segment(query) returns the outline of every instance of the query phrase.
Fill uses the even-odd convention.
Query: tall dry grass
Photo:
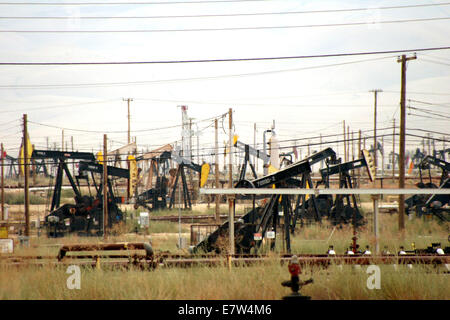
[[[281,282],[290,278],[286,265],[280,265],[276,254],[271,255],[275,257],[267,263],[248,267],[234,267],[230,270],[225,266],[211,268],[201,267],[187,269],[159,268],[153,271],[87,269],[82,269],[81,282],[81,290],[68,290],[65,282],[69,276],[64,267],[30,267],[19,269],[2,267],[0,259],[0,299],[258,299],[279,299],[290,292],[289,288],[282,287]],[[327,269],[305,268],[301,277],[304,280],[310,277],[314,277],[314,283],[303,288],[301,292],[315,299],[429,299],[450,300],[450,276],[430,266],[415,266],[411,269],[399,266],[397,272],[391,265],[381,265],[381,290],[369,290],[366,285],[368,275],[363,267],[361,271],[356,270],[350,266],[331,266]],[[60,245],[74,243],[150,241],[156,251],[169,251],[173,253],[185,253],[176,247],[178,226],[175,222],[170,226],[162,226],[161,232],[154,232],[149,235],[126,233],[105,239],[71,236],[63,238],[51,239],[44,237],[31,239],[31,247],[16,247],[16,255],[56,255]],[[401,245],[408,249],[413,241],[417,248],[425,248],[433,242],[440,242],[447,247],[448,226],[435,221],[428,221],[420,219],[406,220],[406,230],[400,234],[398,229],[397,215],[381,214],[380,219],[380,247],[388,246],[389,250],[394,253]],[[309,225],[298,229],[292,239],[292,253],[325,253],[329,245],[334,245],[336,252],[341,254],[350,245],[353,229],[349,226],[333,229],[326,221],[321,225]],[[367,216],[369,223],[358,231],[358,242],[362,248],[369,244],[373,250],[374,242],[371,219],[371,215]],[[281,241],[277,241],[277,252],[283,252]]]
[[[87,268],[81,271],[81,290],[69,290],[65,284],[69,275],[65,273],[65,268],[46,268],[4,269],[0,274],[0,299],[153,299],[163,300],[192,299],[205,299],[209,300],[228,299],[237,299],[276,300],[290,293],[290,289],[281,286],[281,282],[290,278],[286,265],[280,265],[276,259],[267,263],[248,267],[234,267],[230,270],[225,266],[211,268],[201,267],[184,269],[162,268],[151,271],[138,271],[102,270]],[[429,267],[414,267],[411,271],[406,267],[401,267],[396,271],[390,266],[381,266],[381,289],[369,290],[366,285],[368,275],[363,267],[360,272],[349,266],[344,266],[342,270],[333,266],[328,269],[304,269],[300,279],[314,278],[314,283],[303,287],[301,292],[317,300],[328,299],[346,300],[366,299],[433,299],[446,300],[450,299],[448,275],[437,273]]]

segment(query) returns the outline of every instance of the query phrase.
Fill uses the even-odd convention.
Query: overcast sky
[[[0,66],[0,140],[11,155],[17,156],[20,143],[22,114],[28,114],[31,141],[39,148],[61,144],[61,128],[65,128],[65,140],[69,142],[73,135],[75,150],[98,152],[105,132],[110,140],[110,148],[117,148],[127,141],[127,105],[122,98],[131,98],[131,126],[140,149],[152,149],[181,139],[181,128],[158,129],[182,124],[180,105],[188,105],[188,115],[196,121],[218,116],[233,108],[236,132],[244,142],[253,143],[253,125],[257,125],[257,142],[261,144],[264,129],[270,129],[273,121],[279,139],[295,139],[342,132],[343,119],[355,132],[361,128],[368,137],[373,126],[373,89],[382,89],[378,96],[378,128],[391,127],[393,118],[399,124],[400,73],[399,54],[386,54],[343,57],[227,62],[168,64],[35,66]],[[150,4],[130,5],[2,5],[0,0],[0,62],[107,62],[191,60],[297,56],[414,49],[450,46],[450,19],[450,5],[416,6],[420,4],[439,4],[445,1],[317,1],[281,0],[189,3],[155,4],[156,0]],[[450,131],[450,50],[417,52],[417,59],[407,63],[407,98],[410,106],[421,109],[411,110],[407,118],[407,128],[418,128],[440,132],[432,136],[441,138]],[[214,142],[212,120],[199,122],[201,148],[210,147]],[[41,33],[22,31],[101,31],[147,31],[143,32],[77,32]],[[421,138],[409,137],[408,149],[413,149],[420,144]],[[120,19],[86,19],[86,17],[147,17]],[[388,23],[383,22],[431,18],[436,20]],[[23,17],[62,17],[66,19],[23,19]],[[366,9],[333,12],[329,10],[357,8]],[[221,129],[220,144],[226,140],[226,133]],[[385,9],[385,7],[409,5],[409,8]],[[257,29],[232,30],[233,28],[278,27]],[[244,15],[252,13],[280,13],[284,14]],[[309,13],[304,11],[329,11]],[[199,154],[211,152],[206,149]]]

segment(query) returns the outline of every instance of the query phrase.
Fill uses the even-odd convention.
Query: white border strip
[[[227,189],[217,188],[200,188],[200,194],[213,194],[234,195],[238,194],[251,195],[270,195],[274,194],[287,195],[321,195],[319,194],[327,195],[346,194],[393,195],[406,195],[423,194],[427,195],[440,194],[450,194],[450,189],[385,189],[329,189],[305,189],[283,188],[276,189],[268,188],[255,189],[239,188]]]

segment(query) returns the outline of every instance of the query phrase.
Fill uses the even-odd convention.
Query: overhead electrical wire
[[[4,113],[8,113],[24,111],[31,111],[35,110],[38,111],[44,109],[52,109],[69,107],[78,106],[89,105],[103,103],[112,102],[117,100],[109,100],[98,101],[92,102],[79,103],[71,104],[60,105],[50,106],[45,106],[29,108],[15,109],[6,110],[2,110],[1,109],[0,114]]]
[[[20,5],[51,6],[82,6],[86,5],[90,6],[111,5],[162,5],[185,4],[198,4],[221,3],[225,3],[248,2],[267,2],[273,0],[205,0],[203,1],[183,1],[159,2],[155,1],[145,2],[0,2],[0,5],[15,5],[22,6]]]
[[[409,103],[410,102],[414,102],[427,105],[435,106],[450,107],[450,104],[444,103],[440,103],[426,102],[413,99],[407,99]]]
[[[141,16],[68,16],[43,16],[39,17],[33,16],[0,16],[0,19],[43,20],[81,19],[80,20],[86,19],[90,20],[111,19],[154,19],[185,18],[200,18],[223,17],[254,16],[280,15],[303,14],[328,13],[353,12],[358,11],[381,10],[416,8],[442,6],[450,5],[450,1],[445,3],[431,3],[411,5],[390,6],[380,7],[372,7],[374,8],[366,7],[358,8],[336,9],[314,10],[292,11],[268,12],[235,13],[227,14],[213,14],[191,15],[171,15]]]
[[[426,62],[437,64],[442,65],[450,66],[450,63],[446,63],[438,61],[434,61],[427,58],[422,58],[421,60],[425,61]]]
[[[348,26],[371,25],[385,24],[404,23],[449,20],[450,17],[433,17],[431,18],[405,19],[401,20],[386,20],[370,22],[366,21],[359,22],[343,23],[320,24],[300,25],[267,26],[243,27],[233,27],[211,28],[196,28],[174,29],[150,29],[128,30],[0,30],[0,33],[52,33],[56,34],[79,33],[83,34],[86,33],[145,33],[168,32],[199,32],[222,31],[231,31],[254,30],[279,29],[307,28],[324,27],[337,27]]]
[[[170,64],[193,63],[206,63],[229,62],[263,61],[276,60],[286,60],[320,58],[341,57],[367,55],[389,54],[415,52],[445,50],[450,49],[450,46],[445,46],[441,47],[431,47],[425,48],[405,49],[391,50],[358,52],[336,53],[312,55],[281,56],[271,57],[232,58],[216,59],[179,60],[165,60],[143,61],[128,61],[106,62],[0,62],[0,66],[21,66],[25,65],[30,66],[46,66],[50,65],[67,66],[90,65],[109,65],[150,64]]]
[[[248,73],[235,74],[212,76],[199,77],[153,80],[143,81],[121,82],[90,83],[68,84],[58,84],[14,85],[0,85],[0,89],[45,89],[50,88],[54,89],[61,88],[72,88],[95,87],[125,86],[134,85],[141,85],[174,82],[205,80],[214,80],[219,79],[241,77],[254,76],[267,75],[288,72],[293,72],[307,70],[318,69],[339,66],[359,63],[375,61],[396,57],[394,56],[387,56],[389,57],[384,57],[360,60],[330,64],[306,67],[267,71]]]
[[[409,111],[408,116],[413,116],[425,118],[437,120],[447,121],[449,120],[447,120],[443,118],[441,118],[435,117],[422,115],[411,113]]]
[[[63,129],[69,131],[83,132],[94,133],[127,133],[128,131],[129,130],[110,131],[106,131],[90,130],[80,129],[68,128],[51,125],[36,122],[28,120],[28,122],[36,125],[54,128],[59,129]],[[176,125],[157,128],[146,129],[136,130],[132,130],[129,132],[144,132],[155,131],[174,128],[181,127],[182,125],[183,124],[179,125]],[[222,118],[228,114],[229,113],[224,113],[222,115],[196,121],[191,123],[194,124],[198,123]]]

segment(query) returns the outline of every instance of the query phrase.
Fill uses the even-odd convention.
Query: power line
[[[450,119],[450,116],[448,116],[441,114],[435,113],[431,111],[424,109],[408,106],[409,109],[411,109],[424,113],[440,117]]]
[[[429,59],[424,58],[420,59],[426,62],[437,64],[442,65],[450,66],[450,64],[449,63],[445,63],[443,62],[430,60],[430,59]]]
[[[170,32],[198,32],[221,31],[255,30],[278,29],[308,28],[321,27],[332,27],[351,26],[368,25],[387,24],[400,23],[421,22],[432,21],[449,20],[450,17],[435,17],[431,18],[408,19],[400,20],[389,20],[369,22],[367,21],[361,22],[343,23],[321,24],[304,25],[274,26],[241,27],[208,28],[173,29],[151,29],[129,30],[0,30],[0,33],[52,33],[56,34],[79,33],[143,33]]]
[[[69,131],[83,132],[94,133],[127,133],[128,131],[129,130],[113,131],[102,131],[90,130],[78,129],[68,128],[51,125],[36,122],[28,120],[28,122],[37,125],[54,128],[59,129],[63,129]],[[135,130],[131,130],[131,132],[144,132],[155,131],[174,128],[180,127],[183,125],[175,125],[171,126],[168,126],[164,127],[147,129]],[[217,119],[224,117],[227,113],[217,116],[193,122],[193,124],[212,120]]]
[[[411,94],[428,95],[450,95],[450,93],[438,92],[420,92],[408,91],[408,95]],[[393,91],[385,90],[382,92],[387,93],[393,93],[397,94],[400,92],[398,91]]]
[[[408,99],[408,102],[414,102],[427,105],[437,106],[450,107],[450,105],[448,104],[437,103],[427,102],[426,102],[412,99]]]
[[[232,62],[260,61],[277,60],[301,59],[320,58],[341,57],[352,56],[386,54],[429,51],[444,50],[450,49],[450,46],[445,46],[443,47],[431,47],[427,48],[405,49],[394,50],[376,51],[357,52],[345,53],[338,53],[314,55],[281,56],[273,57],[263,57],[241,58],[217,59],[182,60],[170,60],[148,61],[129,61],[107,62],[0,62],[0,65],[19,66],[27,65],[28,66],[46,66],[51,65],[66,66],[89,65],[114,65],[145,64],[169,64],[192,63]]]
[[[434,131],[428,130],[417,128],[409,128],[406,130],[419,131],[420,131],[428,133],[432,133],[442,135],[449,135],[450,137],[450,133],[446,133]]]
[[[212,80],[226,78],[241,77],[273,74],[287,72],[291,72],[324,68],[346,65],[365,62],[381,60],[395,57],[393,56],[389,56],[387,57],[376,58],[337,63],[307,67],[278,70],[265,71],[259,72],[223,75],[202,77],[199,77],[156,80],[143,81],[121,82],[97,83],[71,84],[50,84],[28,85],[0,85],[0,89],[35,89],[58,88],[72,88],[95,87],[123,86],[134,85],[142,85],[158,83],[203,80]]]
[[[17,109],[5,110],[0,111],[0,115],[2,113],[7,113],[25,111],[29,111],[47,109],[63,108],[66,107],[79,106],[95,104],[110,102],[111,102],[116,100],[104,100],[102,101],[90,102],[82,103],[70,104],[51,106],[45,106],[30,108]]]
[[[15,5],[19,6],[23,5],[46,6],[81,6],[85,5],[89,6],[112,5],[162,5],[185,4],[196,4],[219,3],[224,3],[247,2],[260,2],[264,1],[266,2],[271,0],[206,0],[204,1],[189,1],[159,2],[1,2],[0,5]]]
[[[353,12],[357,11],[380,10],[400,9],[409,8],[429,7],[450,5],[447,1],[446,3],[433,3],[412,5],[379,7],[369,8],[359,8],[337,9],[316,10],[298,11],[276,12],[239,13],[225,14],[215,14],[193,15],[168,15],[148,16],[78,16],[74,17],[72,16],[50,16],[44,17],[22,16],[1,16],[0,19],[43,20],[55,20],[72,19],[89,20],[112,19],[154,19],[185,18],[200,18],[223,17],[253,16],[281,15],[302,14],[325,13]]]

